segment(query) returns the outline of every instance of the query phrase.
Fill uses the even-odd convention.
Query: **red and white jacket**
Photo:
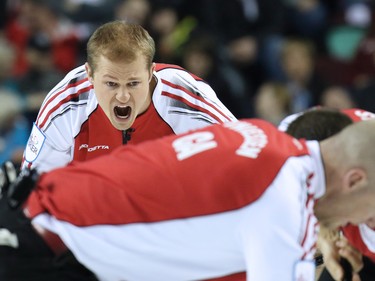
[[[84,161],[107,153],[127,142],[129,133],[115,129],[110,122],[99,105],[92,85],[89,81],[84,66],[80,66],[72,71],[57,85],[49,92],[42,105],[32,131],[25,150],[23,167],[36,168],[40,173],[65,165],[73,160]],[[156,64],[156,69],[153,75],[157,79],[157,84],[152,96],[152,103],[146,112],[136,118],[132,130],[130,143],[135,144],[143,141],[157,138],[171,134],[176,134],[203,127],[212,124],[237,120],[220,101],[211,87],[202,80],[176,65]]]
[[[27,209],[34,223],[58,234],[80,262],[96,274],[100,280],[116,281],[123,280],[201,280],[226,276],[246,271],[248,280],[272,281],[277,280],[298,280],[313,281],[315,269],[313,260],[317,235],[317,220],[313,214],[314,200],[325,193],[325,181],[318,141],[299,141],[280,131],[271,124],[258,119],[249,119],[210,126],[183,135],[166,137],[134,146],[124,146],[105,156],[84,162],[74,162],[66,167],[42,175],[37,188],[29,198]]]

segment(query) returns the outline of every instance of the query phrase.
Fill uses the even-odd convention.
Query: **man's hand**
[[[357,249],[350,245],[345,237],[341,237],[337,240],[335,244],[338,250],[338,252],[341,257],[346,259],[350,265],[352,270],[352,277],[351,281],[360,281],[360,278],[358,274],[362,269],[364,265],[362,255]]]
[[[352,277],[347,280],[354,281],[360,280],[357,273],[363,268],[363,264],[362,257],[361,253],[350,245],[344,236],[343,238],[338,231],[334,231],[323,228],[321,228],[319,233],[318,242],[318,249],[322,252],[324,260],[324,264],[327,269],[334,280],[346,280],[345,271],[343,267],[342,260],[343,258],[347,260],[351,267],[351,270],[353,273]]]
[[[320,229],[318,239],[318,248],[321,252],[323,256],[325,266],[334,280],[341,280],[344,276],[344,271],[340,264],[340,256],[337,249],[335,244],[339,237],[339,232],[327,229],[321,226]]]
[[[7,161],[0,166],[0,198],[4,197],[9,206],[14,209],[17,208],[25,202],[31,192],[34,188],[39,177],[39,175],[35,170],[23,169],[17,176],[17,171],[15,167],[11,161]]]
[[[7,199],[8,203],[11,208],[15,209],[22,205],[26,201],[30,194],[33,189],[34,189],[39,178],[39,174],[35,170],[23,169],[19,175],[13,183],[11,183],[7,192]]]

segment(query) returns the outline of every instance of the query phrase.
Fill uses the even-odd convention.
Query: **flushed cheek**
[[[103,98],[98,98],[98,102],[100,106],[107,116],[110,117],[111,113],[112,114],[114,106],[113,102],[111,102],[111,100]]]

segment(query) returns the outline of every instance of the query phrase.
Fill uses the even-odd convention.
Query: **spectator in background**
[[[205,0],[197,2],[195,14],[201,24],[215,35],[220,45],[224,46],[225,54],[230,63],[239,70],[248,85],[248,92],[249,96],[253,96],[257,87],[261,84],[263,75],[276,75],[274,69],[278,62],[277,56],[283,29],[285,26],[285,6],[283,1],[263,0],[236,0],[232,1],[220,0]],[[204,10],[199,7],[204,6]]]
[[[352,69],[356,70],[358,74],[353,84],[354,84],[352,88],[354,97],[357,102],[359,107],[372,112],[375,112],[375,80],[374,76],[375,70],[375,22],[373,19],[371,27],[362,41],[361,41],[356,53],[353,64]]]
[[[22,161],[22,157],[25,145],[26,145],[30,128],[26,118],[22,115],[22,100],[12,92],[8,91],[3,88],[0,88],[0,159],[0,163],[10,160],[14,163],[16,167],[20,167]]]
[[[176,9],[172,6],[167,4],[163,4],[153,3],[152,8],[152,13],[149,20],[150,25],[150,35],[154,38],[156,46],[155,61],[166,61],[170,63],[174,63],[174,53],[173,55],[174,48],[172,44],[169,39],[172,35],[176,28],[179,21],[179,17]]]
[[[224,60],[221,60],[218,49],[211,35],[202,31],[201,33],[192,37],[183,48],[181,62],[183,67],[205,80],[215,91],[218,97],[237,118],[246,117],[250,116],[251,114],[250,100],[245,90],[246,88],[245,83],[239,73]]]
[[[21,90],[29,95],[37,98],[35,102],[35,108],[39,107],[42,100],[46,92],[60,80],[71,68],[75,67],[77,63],[78,41],[74,24],[64,16],[54,5],[57,2],[48,0],[20,0],[20,4],[17,18],[10,26],[12,31],[17,33],[18,38],[14,38],[13,42],[17,42],[18,54],[18,77]],[[38,98],[38,95],[42,96]]]
[[[283,83],[279,82],[266,82],[259,87],[254,100],[254,106],[255,116],[266,120],[276,125],[280,123],[283,119],[291,113],[291,97],[288,89]]]
[[[117,6],[123,1],[119,0],[65,0],[53,1],[55,6],[68,18],[74,23],[79,41],[78,65],[85,62],[86,56],[86,44],[91,34],[102,24],[116,18],[115,14]]]
[[[74,22],[86,29],[90,34],[101,24],[108,21],[113,20],[115,8],[122,0],[67,0],[53,1],[56,6],[61,11],[69,18]]]
[[[321,40],[324,44],[325,52],[322,52],[317,59],[317,63],[319,71],[331,84],[338,84],[346,87],[355,88],[365,86],[375,69],[373,62],[374,46],[374,26],[373,21],[374,7],[374,2],[365,0],[337,0],[335,1],[324,1],[324,5],[328,8],[329,15],[328,22],[325,33]]]
[[[358,107],[362,108],[368,111],[375,112],[375,95],[374,97],[375,89],[375,78],[373,77],[370,79],[365,83],[361,85],[357,85],[357,86],[353,88],[353,94],[354,98],[358,105]]]
[[[17,97],[22,98],[22,95],[19,89],[19,85],[16,80],[12,74],[15,65],[17,52],[13,45],[11,44],[3,34],[0,34],[0,89],[5,90],[9,92],[13,92],[13,94],[19,96]]]
[[[182,5],[184,2],[179,0],[173,1],[168,1],[160,0],[158,1],[152,1],[152,14],[149,23],[150,34],[155,38],[156,45],[158,46],[155,56],[156,61],[166,61],[170,63],[180,63],[184,46],[190,39],[192,34],[199,24],[196,18],[188,12],[184,11]]]
[[[323,92],[320,98],[320,103],[319,103],[321,106],[333,109],[339,109],[337,110],[352,108],[356,107],[356,105],[353,99],[349,90],[342,86],[333,86],[326,88]]]
[[[123,0],[117,5],[115,7],[114,15],[116,20],[124,20],[128,22],[133,23],[139,24],[146,27],[148,23],[148,19],[151,14],[151,5],[149,0]]]
[[[313,41],[321,44],[323,35],[327,26],[328,16],[328,8],[323,1],[319,0],[285,0],[287,8],[287,32],[296,36],[303,38],[309,38]]]
[[[16,51],[1,32],[0,35],[0,164],[7,160],[11,160],[18,168],[21,164],[23,151],[27,141],[30,130],[29,122],[24,114],[25,104],[25,100],[18,88],[18,86],[12,74],[16,57]]]
[[[322,92],[326,87],[326,84],[323,78],[316,72],[314,60],[314,45],[309,40],[293,39],[290,38],[284,42],[281,52],[281,64],[285,77],[285,82],[291,94],[292,112],[299,112],[304,110],[319,103],[319,99]]]
[[[9,0],[2,0],[4,1],[0,1],[0,31],[2,32],[5,28],[7,20],[8,13],[7,15],[8,9],[8,4]]]
[[[356,54],[353,60],[352,66],[356,72],[353,78],[353,84],[360,86],[364,84],[368,81],[373,79],[373,75],[375,72],[375,22],[373,30],[374,29],[372,33],[368,33],[366,37],[361,41],[359,46],[356,52]]]

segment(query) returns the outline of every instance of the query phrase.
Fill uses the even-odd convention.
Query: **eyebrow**
[[[119,79],[115,77],[107,74],[106,74],[102,76],[104,77],[102,78],[109,78],[112,79],[117,80]]]
[[[118,80],[119,79],[111,75],[107,74],[106,74],[102,76],[104,77],[102,78],[109,78],[114,80]],[[128,80],[139,80],[142,78],[135,76],[131,76],[133,77],[128,77]]]

